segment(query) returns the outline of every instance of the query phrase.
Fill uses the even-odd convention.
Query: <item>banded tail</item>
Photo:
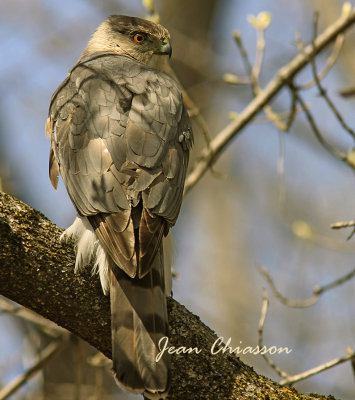
[[[169,387],[170,356],[166,353],[156,362],[156,357],[159,352],[159,339],[168,336],[168,323],[165,286],[163,251],[161,246],[155,257],[151,270],[142,278],[131,278],[123,271],[114,265],[110,269],[111,326],[112,334],[112,345],[113,371],[118,384],[127,390],[139,393],[144,393],[147,398],[158,399],[166,397]]]

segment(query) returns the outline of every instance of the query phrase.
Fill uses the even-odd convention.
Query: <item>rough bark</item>
[[[0,293],[5,296],[51,320],[82,338],[110,358],[111,348],[109,299],[102,294],[98,278],[91,276],[90,271],[74,276],[73,267],[75,258],[72,244],[60,244],[58,238],[62,230],[50,222],[44,215],[10,195],[0,192]],[[169,303],[170,345],[177,347],[183,346],[201,349],[200,353],[173,355],[171,394],[168,399],[241,399],[326,399],[326,397],[316,394],[306,396],[291,388],[284,387],[258,374],[250,367],[242,363],[236,356],[225,353],[211,354],[210,349],[217,337],[214,332],[202,323],[199,318],[191,313],[172,298]],[[335,399],[330,395],[328,399]]]

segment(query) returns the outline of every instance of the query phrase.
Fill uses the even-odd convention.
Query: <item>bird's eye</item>
[[[146,37],[142,34],[140,33],[136,33],[138,34],[135,34],[133,39],[134,39],[135,42],[140,44],[144,42],[145,38]]]

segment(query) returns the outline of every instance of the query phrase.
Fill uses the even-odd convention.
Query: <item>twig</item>
[[[350,88],[343,89],[340,91],[339,92],[340,95],[346,98],[349,97],[354,96],[355,94],[355,88],[353,87],[348,87]]]
[[[281,119],[278,114],[274,111],[270,105],[268,105],[264,107],[264,111],[270,121],[274,123],[278,129],[282,131],[286,131],[287,126],[286,125]]]
[[[241,113],[238,120],[233,121],[220,131],[210,143],[211,151],[204,151],[201,158],[187,178],[185,186],[185,194],[191,190],[202,177],[211,165],[215,163],[218,158],[230,143],[255,116],[258,112],[266,106],[285,86],[290,84],[295,75],[305,67],[309,62],[309,60],[321,51],[328,45],[334,41],[338,35],[346,30],[355,23],[355,9],[347,16],[342,16],[331,25],[321,34],[316,39],[313,45],[307,46],[302,54],[298,54],[291,62],[279,70],[275,78],[271,80],[264,90],[259,93]]]
[[[261,28],[256,29],[257,33],[256,55],[255,58],[254,65],[252,66],[249,59],[248,54],[243,43],[241,36],[239,32],[234,32],[234,38],[240,53],[242,59],[244,64],[245,69],[249,77],[251,87],[252,91],[254,97],[260,93],[261,89],[259,83],[259,78],[261,71],[264,55],[265,43],[264,32],[265,30]],[[278,129],[284,131],[286,127],[285,123],[281,119],[277,113],[273,111],[272,107],[268,103],[263,110],[266,115],[268,120],[272,122],[276,125]]]
[[[355,232],[355,228],[354,227],[349,235],[348,234],[347,240],[349,240],[354,236]]]
[[[255,88],[259,86],[259,79],[261,71],[264,58],[265,42],[265,29],[261,28],[260,28],[256,30],[257,34],[256,52],[255,59],[250,76]]]
[[[296,106],[294,111],[291,110],[292,106],[293,107],[291,103],[290,109],[289,111],[280,112],[276,113],[277,117],[278,120],[282,121],[283,124],[285,124],[285,119],[286,121],[285,130],[287,131],[289,129],[293,122],[295,115],[296,115],[303,111],[300,106]],[[255,117],[254,122],[256,124],[263,124],[269,122],[270,122],[270,118],[266,116],[261,116],[259,117]],[[290,118],[291,119],[291,123],[289,125],[289,123]]]
[[[211,135],[210,134],[207,123],[206,122],[200,111],[194,104],[192,100],[190,98],[190,105],[194,108],[190,108],[189,111],[190,116],[195,119],[196,122],[200,128],[206,143],[206,147],[210,150]]]
[[[323,147],[336,157],[340,159],[340,160],[344,162],[352,168],[355,169],[355,166],[351,162],[350,163],[346,154],[340,151],[334,146],[327,141],[322,135],[308,107],[294,86],[290,83],[290,87],[293,92],[296,99],[302,108],[311,127],[311,128],[317,139]]]
[[[355,375],[355,353],[349,347],[347,350],[348,355],[344,357],[338,358],[296,375],[290,376],[284,371],[279,368],[266,354],[261,354],[270,367],[280,376],[284,379],[279,382],[280,385],[291,385],[305,379],[345,362],[351,360],[351,364]],[[274,294],[285,304],[292,307],[299,307],[301,303],[303,303],[302,307],[308,306],[315,303],[323,292],[341,284],[355,276],[355,269],[351,272],[343,277],[329,284],[322,287],[315,287],[313,290],[315,294],[311,299],[304,302],[296,302],[288,299],[281,295],[277,290],[267,270],[263,268],[257,267],[266,278]],[[260,320],[258,327],[258,345],[260,350],[263,346],[263,330],[266,317],[269,299],[268,301],[267,291],[263,288],[263,300]],[[317,296],[316,300],[310,300],[315,298]],[[305,305],[307,301],[309,304]],[[293,303],[295,305],[289,305]]]
[[[355,248],[350,246],[346,246],[343,239],[336,239],[325,234],[322,234],[316,231],[315,228],[305,221],[299,220],[293,220],[291,225],[287,224],[287,227],[291,230],[294,235],[303,240],[305,240],[324,248],[337,251],[341,250],[346,251],[351,253],[355,253]]]
[[[301,111],[300,110],[297,106],[297,101],[296,97],[292,91],[291,100],[291,105],[288,119],[286,125],[285,131],[288,131],[292,125],[293,122],[296,115],[297,114]]]
[[[223,76],[223,80],[227,83],[237,85],[251,85],[251,81],[249,76],[238,76],[234,74],[230,73],[225,73]]]
[[[233,35],[236,44],[240,53],[246,71],[248,75],[248,78],[251,79],[252,71],[252,66],[248,56],[248,54],[245,48],[239,31],[235,31]],[[253,86],[256,82],[251,81],[252,89],[254,89]]]
[[[299,29],[297,29],[296,32],[296,40],[295,45],[296,43],[297,49],[301,52],[303,52],[305,47],[304,48],[304,43],[302,39],[301,34]]]
[[[263,300],[261,314],[259,323],[258,328],[258,343],[259,349],[262,349],[263,345],[263,330],[267,312],[269,302],[267,292],[265,288],[263,288]],[[276,364],[265,354],[261,354],[264,359],[272,369],[274,369],[277,374],[282,377],[287,379],[289,375],[276,366]]]
[[[35,364],[20,375],[14,379],[8,384],[0,390],[0,400],[4,400],[14,393],[24,384],[32,377],[38,372],[44,368],[44,366],[48,364],[50,360],[62,350],[64,349],[68,342],[68,340],[61,340],[59,341],[52,341],[38,356],[39,360]]]
[[[330,225],[331,228],[334,229],[340,229],[350,227],[355,227],[355,221],[349,221],[347,222],[337,222]]]
[[[352,354],[332,360],[319,366],[306,371],[299,374],[294,375],[280,381],[279,384],[283,386],[288,385],[290,385],[300,381],[308,378],[326,370],[345,362],[346,362],[352,359],[355,355],[355,353],[352,353]]]
[[[347,350],[347,354],[352,356],[350,361],[351,363],[353,374],[355,379],[355,352],[349,347],[347,347],[346,352]]]
[[[355,221],[351,221],[347,222],[338,222],[331,225],[331,228],[334,229],[339,229],[348,227],[352,227],[353,228],[349,235],[348,234],[347,240],[349,240],[354,236],[355,232]]]
[[[328,95],[326,90],[322,86],[318,74],[317,74],[315,58],[312,56],[311,62],[313,77],[320,94],[324,99],[334,114],[336,118],[345,131],[349,133],[355,139],[355,131],[350,128],[345,122],[343,118],[333,102]],[[316,37],[317,33],[318,19],[319,15],[316,11],[314,18],[314,38],[312,43],[314,47],[314,41]]]
[[[301,107],[297,106],[297,102],[295,97],[296,96],[292,95],[290,109],[289,111],[283,112],[275,113],[276,118],[274,118],[269,115],[270,116],[265,116],[257,117],[253,120],[255,124],[259,124],[269,122],[275,122],[275,120],[279,121],[282,125],[279,126],[280,129],[282,127],[281,131],[285,131],[286,132],[289,130],[293,123],[295,116],[303,111]]]
[[[327,60],[326,64],[323,70],[317,75],[318,79],[319,80],[320,80],[324,79],[335,63],[339,56],[341,50],[343,46],[345,37],[343,34],[339,34],[337,37],[331,54]],[[312,88],[315,84],[316,86],[316,81],[317,80],[313,79],[305,84],[299,85],[296,87],[301,90],[306,90]]]
[[[11,314],[28,321],[40,327],[43,332],[50,336],[54,338],[59,338],[62,334],[67,332],[66,330],[58,326],[52,322],[27,309],[23,307],[14,305],[13,303],[1,297],[0,298],[0,309],[7,313]]]
[[[351,279],[355,276],[355,267],[354,269],[342,277],[328,284],[321,287],[317,287],[317,286],[313,289],[314,293],[320,295],[326,291],[327,291],[335,287],[339,286],[347,281]]]
[[[304,308],[309,307],[316,303],[319,299],[321,295],[325,292],[342,284],[351,279],[355,276],[355,267],[353,270],[342,277],[330,283],[323,286],[316,285],[313,289],[313,295],[309,299],[301,301],[296,301],[288,298],[284,296],[279,292],[274,283],[267,269],[261,266],[257,266],[258,270],[264,277],[268,283],[274,295],[278,299],[284,304],[289,307],[296,308]]]

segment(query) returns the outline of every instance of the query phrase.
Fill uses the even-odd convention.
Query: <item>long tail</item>
[[[144,394],[147,398],[158,399],[166,397],[169,387],[169,374],[170,356],[166,353],[156,362],[156,357],[160,351],[158,343],[161,338],[168,336],[168,324],[164,272],[163,247],[162,245],[155,258],[151,271],[144,278],[131,278],[123,271],[115,265],[110,266],[110,282],[111,316],[113,371],[118,384],[126,390]]]

